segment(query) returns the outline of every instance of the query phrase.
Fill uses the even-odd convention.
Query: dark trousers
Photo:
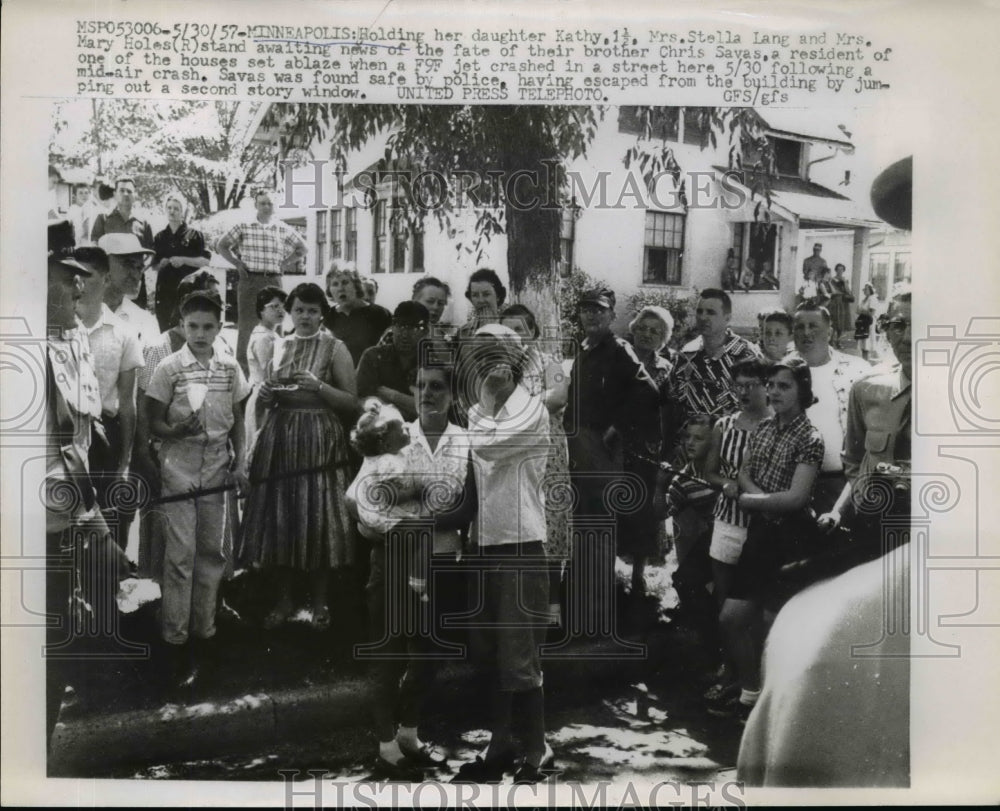
[[[177,295],[177,289],[180,282],[186,275],[196,271],[192,267],[185,265],[181,267],[174,267],[169,264],[157,272],[155,292],[155,313],[161,332],[165,332],[176,324],[178,315],[177,308],[178,304]]]
[[[372,544],[367,592],[371,645],[367,646],[362,655],[370,661],[370,674],[373,696],[373,717],[376,734],[381,742],[394,739],[396,721],[404,726],[417,726],[422,708],[436,672],[431,626],[431,602],[422,600],[408,584],[408,577],[412,567],[407,555],[413,551],[391,538],[385,542]]]
[[[89,466],[91,477],[97,496],[97,502],[118,546],[123,550],[127,547],[129,531],[137,510],[137,493],[134,482],[118,480],[115,475],[118,468],[122,444],[121,418],[117,415],[113,417],[104,416],[101,420],[107,440],[106,444],[96,436],[91,444],[89,455]]]

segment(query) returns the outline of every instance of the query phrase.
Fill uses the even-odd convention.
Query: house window
[[[387,223],[386,200],[380,200],[375,203],[374,214],[372,273],[386,273],[387,239],[386,241]]]
[[[382,198],[376,202],[374,208],[374,223],[372,273],[393,273],[422,272],[424,264],[423,230],[410,225],[399,209],[389,212],[390,200]]]
[[[297,231],[304,242],[307,238],[307,229],[305,217],[284,221],[289,226]],[[306,275],[306,265],[304,256],[299,256],[293,268],[284,272],[289,275]]]
[[[683,117],[684,126],[683,133],[683,143],[701,146],[706,146],[708,134],[711,125],[708,119],[708,114],[706,108],[684,108]]]
[[[317,214],[316,227],[316,259],[317,263],[316,272],[322,274],[327,262],[328,234],[328,220],[329,212],[320,210]]]
[[[681,267],[682,259],[685,215],[662,212],[646,212],[643,284],[679,285],[681,281]]]
[[[732,224],[733,236],[731,247],[736,261],[736,265],[735,269],[738,276],[744,266],[745,256],[746,223],[738,222]]]
[[[345,244],[344,259],[349,262],[357,262],[357,223],[356,210],[352,208],[347,208],[344,213],[345,221]]]
[[[330,255],[331,259],[337,259],[341,258],[343,249],[342,236],[342,225],[343,213],[340,209],[330,210],[331,251]]]
[[[558,258],[557,259],[559,276],[563,278],[569,277],[572,273],[574,260],[575,229],[577,213],[576,205],[562,208],[561,214]]]
[[[758,222],[733,223],[733,252],[738,261],[738,285],[747,290],[770,291],[780,289],[780,229],[778,225]]]
[[[778,174],[788,176],[801,177],[801,164],[803,144],[798,141],[780,138],[773,138],[772,142],[775,160],[775,167]]]
[[[890,256],[888,252],[871,252],[869,258],[869,281],[875,289],[880,299],[885,300],[887,296],[888,282],[888,272]]]
[[[680,107],[651,107],[649,119],[650,129],[650,137],[677,142],[679,133]],[[645,114],[642,108],[634,106],[623,106],[619,108],[618,128],[619,132],[641,136],[645,136]]]
[[[893,279],[894,283],[905,282],[911,281],[910,252],[900,252],[895,254],[894,263]]]

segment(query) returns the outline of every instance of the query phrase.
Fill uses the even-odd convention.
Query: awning
[[[772,208],[782,209],[799,221],[820,226],[824,225],[875,228],[884,224],[876,216],[867,202],[860,202],[836,197],[820,196],[784,191],[774,191],[772,195]]]
[[[770,108],[756,110],[772,134],[779,136],[789,136],[838,146],[849,152],[853,151],[854,147],[850,140],[851,134],[840,120],[840,112],[820,110],[814,108],[798,109]]]
[[[786,177],[771,178],[771,211],[786,220],[822,227],[855,227],[876,228],[884,225],[874,212],[868,200],[858,201],[852,200],[839,193],[811,181]],[[727,171],[725,167],[715,166],[715,170],[728,176],[728,182],[742,188],[749,198],[749,188],[738,180],[738,175]],[[753,199],[762,202],[762,198],[758,196]]]

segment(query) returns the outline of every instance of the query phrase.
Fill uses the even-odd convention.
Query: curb
[[[49,764],[49,776],[89,776],[131,764],[153,764],[211,758],[293,740],[307,734],[352,729],[364,735],[371,722],[368,680],[350,678],[324,684],[266,692],[257,692],[222,701],[206,701],[184,705],[168,703],[155,709],[133,710],[111,714],[96,713],[57,724]],[[637,657],[622,658],[620,648],[603,640],[569,648],[562,655],[544,659],[547,690],[561,690],[579,686],[583,669],[587,683],[626,679],[644,659]],[[456,713],[483,697],[476,692],[475,668],[470,663],[444,663],[436,678],[435,690],[457,693],[448,706],[457,708]]]

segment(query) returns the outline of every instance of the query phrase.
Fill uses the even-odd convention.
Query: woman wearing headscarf
[[[674,321],[667,309],[657,306],[646,306],[639,311],[629,325],[635,353],[656,386],[659,399],[636,403],[634,407],[645,407],[648,413],[636,415],[636,423],[641,429],[624,436],[623,455],[623,470],[639,477],[646,484],[646,496],[639,510],[621,516],[618,553],[632,556],[632,594],[640,597],[644,591],[643,574],[646,560],[659,552],[662,523],[655,516],[653,502],[659,461],[669,453],[674,432],[669,405],[669,377],[674,365],[662,353],[673,333]]]

